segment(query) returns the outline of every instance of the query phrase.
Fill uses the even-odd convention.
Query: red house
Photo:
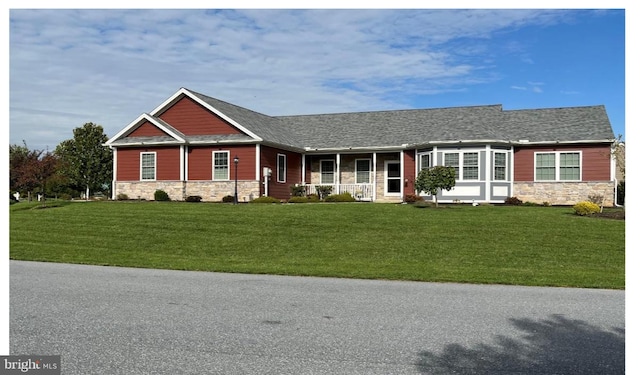
[[[153,199],[154,191],[161,188],[175,201],[197,194],[207,201],[220,201],[224,196],[233,195],[237,183],[239,201],[249,201],[264,194],[283,200],[290,198],[291,185],[304,185],[311,195],[319,185],[331,185],[333,193],[349,192],[359,200],[382,202],[402,202],[406,195],[415,194],[414,181],[419,170],[437,165],[453,166],[457,173],[455,189],[440,193],[439,202],[504,202],[505,198],[515,196],[524,201],[555,204],[573,204],[595,194],[605,196],[605,204],[613,205],[615,193],[615,162],[611,157],[611,148],[615,138],[604,106],[517,110],[503,110],[501,105],[290,116],[269,116],[182,88],[149,113],[145,112],[106,142],[114,151],[113,198],[125,193],[130,198]]]

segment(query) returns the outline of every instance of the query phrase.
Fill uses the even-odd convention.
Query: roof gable
[[[109,146],[121,143],[132,144],[144,142],[143,139],[146,139],[148,143],[157,141],[163,143],[169,142],[174,143],[184,144],[186,141],[184,134],[183,134],[161,119],[146,113],[142,113],[137,119],[133,121],[104,144]],[[153,126],[157,130],[150,130]],[[143,129],[136,134],[136,133],[142,127]]]

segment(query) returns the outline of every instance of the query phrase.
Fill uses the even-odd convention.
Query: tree
[[[105,186],[109,186],[112,179],[112,151],[103,145],[108,139],[103,130],[102,126],[90,122],[73,130],[73,139],[65,140],[58,145],[55,152],[59,155],[62,161],[62,166],[65,175],[69,178],[71,182],[86,189],[86,198],[88,199],[91,190],[101,189]]]
[[[418,193],[422,191],[426,192],[435,197],[436,207],[438,207],[438,202],[437,193],[443,189],[449,191],[455,186],[456,171],[453,167],[435,166],[430,168],[421,170],[418,175],[415,182],[415,188]]]
[[[47,189],[47,184],[51,177],[55,175],[58,169],[59,161],[58,157],[52,153],[39,150],[29,150],[25,142],[24,146],[10,145],[10,189],[18,191],[23,190],[27,190],[30,201],[31,193],[37,191],[44,195]]]

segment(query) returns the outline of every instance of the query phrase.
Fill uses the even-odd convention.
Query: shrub
[[[235,201],[234,196],[230,195],[227,195],[223,197],[222,200],[223,203],[234,203]]]
[[[405,197],[404,201],[408,203],[413,203],[417,202],[424,201],[424,198],[418,195],[414,194],[406,194]]]
[[[551,207],[552,205],[550,202],[546,201],[545,201],[541,204],[545,207]]]
[[[516,197],[509,197],[505,199],[505,204],[510,205],[522,205],[523,202],[519,199]]]
[[[333,194],[326,197],[324,201],[327,202],[355,202],[356,200],[349,192],[345,192],[343,193],[337,194]]]
[[[306,195],[306,189],[305,185],[299,185],[298,184],[290,186],[291,195],[294,197],[305,197]]]
[[[331,194],[333,187],[334,186],[326,185],[316,186],[316,191],[320,200],[322,200],[326,198],[327,196]]]
[[[524,206],[539,206],[539,204],[534,202],[528,201],[527,201],[522,204]]]
[[[288,202],[291,203],[315,203],[320,201],[317,195],[312,195],[308,196],[295,196],[290,198]]]
[[[588,201],[583,201],[574,205],[573,208],[576,214],[581,216],[585,216],[594,214],[600,212],[600,207],[598,204]]]
[[[117,193],[116,199],[119,200],[127,200],[129,199],[128,195],[123,193],[119,193],[118,195]]]
[[[249,202],[252,203],[280,203],[280,200],[276,198],[268,196],[263,196],[256,198]]]
[[[154,191],[154,200],[157,201],[170,201],[169,195],[163,190],[159,190],[161,189]]]
[[[193,196],[194,195],[186,197],[185,201],[188,202],[201,202],[202,198],[202,197],[197,195]]]
[[[423,201],[418,201],[413,204],[414,207],[419,208],[428,208],[435,207],[435,203],[422,200]]]

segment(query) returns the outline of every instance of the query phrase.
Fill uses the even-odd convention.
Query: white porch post
[[[400,196],[401,198],[403,202],[404,200],[405,181],[404,164],[404,152],[402,149],[400,152],[400,171],[401,175],[400,178],[401,182],[400,191]]]
[[[373,151],[373,184],[372,201],[376,201],[377,195],[377,153]]]
[[[341,155],[342,154],[338,153],[336,155],[336,163],[337,175],[335,183],[336,183],[336,189],[335,194],[340,194],[341,173],[340,165],[341,159]]]
[[[301,155],[302,160],[301,165],[302,170],[301,173],[301,182],[304,186],[306,183],[306,155],[304,154]]]
[[[491,199],[491,182],[493,178],[493,171],[491,149],[490,145],[486,145],[485,148],[486,148],[485,165],[484,171],[485,181],[485,191],[484,200],[488,203]]]

